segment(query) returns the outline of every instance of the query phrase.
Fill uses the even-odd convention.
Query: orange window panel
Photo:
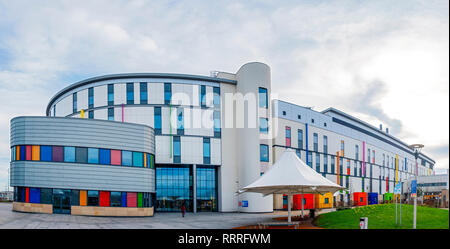
[[[35,161],[39,161],[40,159],[40,146],[38,145],[33,145],[32,148],[32,160]]]
[[[147,155],[148,154],[144,153],[144,167],[147,168]]]
[[[80,206],[87,206],[87,191],[85,190],[81,190],[80,193]]]
[[[20,146],[16,146],[16,160],[20,160]]]

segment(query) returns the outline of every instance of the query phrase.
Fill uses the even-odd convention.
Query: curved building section
[[[82,215],[126,216],[153,216],[153,208],[155,201],[155,148],[153,128],[138,124],[82,119],[54,117],[17,117],[11,120],[11,184],[14,188],[14,210],[28,212],[61,213],[68,213]]]

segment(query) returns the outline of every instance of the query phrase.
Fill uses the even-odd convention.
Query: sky
[[[45,108],[50,98],[65,86],[90,77],[113,73],[144,72],[183,73],[209,76],[210,71],[236,72],[246,62],[258,61],[270,65],[272,76],[272,90],[280,99],[320,111],[332,106],[376,126],[389,127],[391,134],[409,144],[420,143],[425,145],[423,152],[436,161],[435,168],[448,169],[449,163],[449,1],[422,1],[322,1],[318,0],[292,1],[155,1],[102,0],[90,1],[42,1],[0,0],[0,191],[6,188],[10,156],[9,133],[11,117],[25,115],[45,115]]]

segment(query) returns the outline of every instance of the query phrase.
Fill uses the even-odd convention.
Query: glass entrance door
[[[71,212],[71,190],[57,189],[53,189],[53,213],[68,214],[72,213]]]

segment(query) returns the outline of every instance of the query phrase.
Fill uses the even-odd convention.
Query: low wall
[[[15,211],[24,212],[39,213],[43,213],[52,214],[53,212],[53,206],[50,204],[43,204],[31,203],[13,202],[13,210]]]
[[[153,216],[154,211],[154,207],[146,208],[123,207],[106,207],[86,206],[71,206],[71,214],[74,215],[98,216]]]

